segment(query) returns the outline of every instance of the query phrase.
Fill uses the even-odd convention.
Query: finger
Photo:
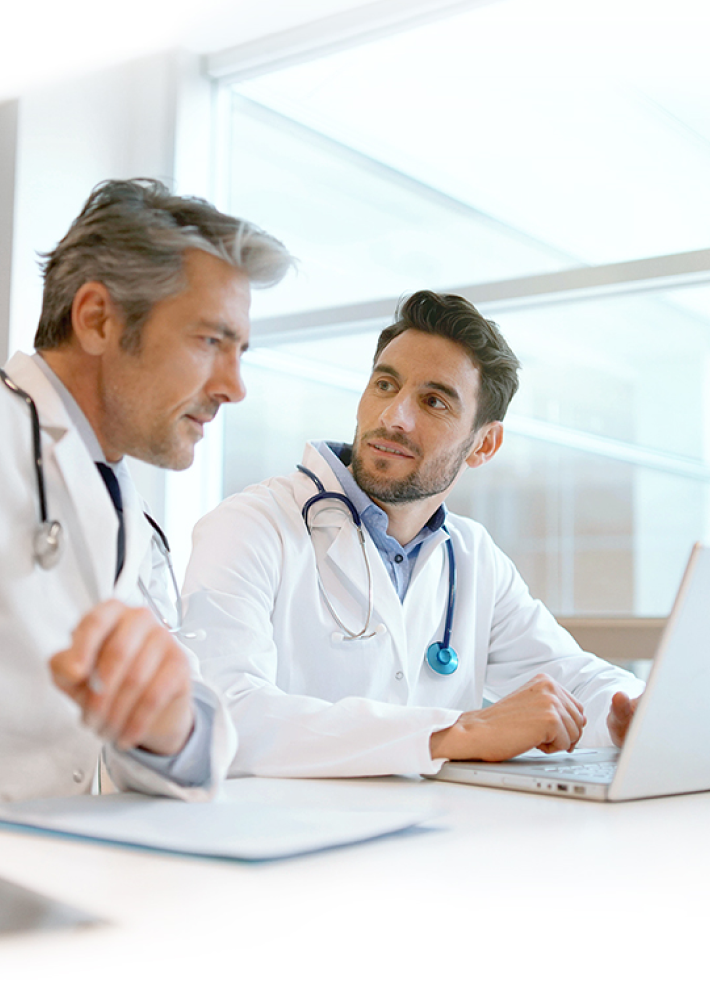
[[[110,681],[111,687],[101,698],[101,710],[94,716],[93,723],[101,725],[101,734],[105,739],[118,740],[131,713],[161,667],[166,657],[166,640],[170,636],[162,629],[152,629],[138,648],[131,648],[131,662],[124,662],[122,672],[114,671]]]
[[[586,716],[582,707],[576,700],[570,709],[568,705],[568,722],[567,729],[570,736],[570,752],[574,750],[582,736],[587,722]]]
[[[175,662],[169,661],[163,663],[150,684],[143,691],[140,698],[136,701],[117,741],[120,750],[135,746],[146,746],[153,750],[157,739],[162,745],[158,752],[175,753],[181,749],[190,734],[194,719],[192,704],[192,692],[188,674],[175,669]]]
[[[611,707],[612,711],[620,721],[624,722],[628,720],[633,713],[634,706],[630,698],[625,692],[617,691],[612,698]]]
[[[613,695],[607,720],[607,726],[613,742],[616,746],[622,746],[638,703],[638,697],[631,700],[625,692],[617,692]]]
[[[538,747],[547,753],[563,751],[572,751],[581,737],[584,726],[586,721],[582,712],[577,709],[576,705],[564,700],[560,700],[550,704],[549,728],[545,739]]]
[[[93,670],[98,653],[107,635],[115,626],[126,607],[114,599],[98,605],[81,620],[72,633],[72,641],[69,647],[54,655],[50,661],[50,668],[57,685],[64,690],[70,690],[74,687],[87,681]]]
[[[123,613],[111,632],[106,635],[96,657],[92,676],[99,681],[98,685],[94,684],[85,705],[91,726],[102,727],[106,721],[118,692],[144,647],[148,644],[151,634],[169,637],[146,608],[124,608]]]

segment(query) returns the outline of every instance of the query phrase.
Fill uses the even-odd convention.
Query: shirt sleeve
[[[215,706],[204,700],[198,691],[194,699],[195,720],[193,730],[186,744],[177,755],[160,755],[136,748],[126,751],[126,756],[170,781],[185,787],[206,787],[211,784],[211,748],[215,715]]]
[[[206,801],[212,799],[219,791],[237,746],[236,731],[218,695],[208,686],[200,681],[193,681],[195,724],[191,735],[181,753],[172,756],[154,754],[136,749],[120,751],[111,744],[104,746],[104,757],[112,780],[118,789],[178,798],[190,801]]]

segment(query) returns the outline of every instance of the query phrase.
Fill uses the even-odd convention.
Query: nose
[[[399,391],[382,412],[381,419],[384,426],[406,432],[412,431],[415,423],[415,411],[414,402],[408,394]]]
[[[246,388],[241,373],[241,356],[236,351],[233,356],[222,358],[220,364],[216,367],[209,385],[209,390],[211,397],[216,399],[221,403],[229,402],[234,403],[239,402],[246,397]]]

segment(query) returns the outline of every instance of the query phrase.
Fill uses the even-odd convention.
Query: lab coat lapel
[[[327,529],[328,544],[324,552],[314,536],[314,545],[326,556],[320,572],[324,580],[330,567],[338,585],[358,594],[362,607],[366,612],[368,601],[368,587],[367,572],[357,531],[345,507],[338,504],[330,510],[324,502],[324,508],[317,518],[318,529]],[[374,599],[374,624],[382,622],[395,637],[404,642],[404,618],[401,604],[379,552],[367,531],[363,529],[372,580]],[[312,446],[308,445],[304,455],[303,464],[314,472],[322,481],[327,491],[342,493],[342,489],[335,475],[328,464]],[[316,492],[314,485],[301,475],[295,493],[296,501],[301,505]],[[337,602],[337,593],[328,595]]]
[[[134,595],[136,584],[140,574],[141,564],[151,545],[152,530],[143,512],[143,505],[130,476],[126,468],[121,467],[119,477],[123,500],[126,543],[125,557],[123,569],[116,583],[115,596],[123,600],[128,600]]]
[[[84,544],[74,546],[84,554],[79,562],[88,587],[98,601],[106,599],[112,595],[115,572],[115,540],[118,529],[116,514],[104,484],[78,432],[69,417],[60,399],[42,371],[27,355],[17,353],[7,367],[8,372],[35,401],[42,431],[42,448],[48,494],[53,471],[61,477],[65,490],[62,506],[66,509],[67,498],[73,510],[67,511],[72,531]],[[49,517],[56,517],[57,499],[48,495]],[[113,545],[107,543],[107,538],[114,538]]]
[[[118,531],[118,521],[111,499],[98,471],[77,431],[71,427],[54,447],[54,458],[63,478],[67,493],[76,511],[76,527],[83,537],[87,553],[87,571],[92,578],[97,601],[103,601],[112,596],[116,565],[116,542]],[[51,455],[47,455],[47,461],[51,460]]]

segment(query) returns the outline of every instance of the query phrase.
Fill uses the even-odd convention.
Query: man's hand
[[[534,748],[549,753],[566,750],[573,750],[580,738],[586,722],[582,705],[568,692],[549,676],[541,674],[495,704],[484,709],[464,713],[451,728],[432,734],[430,742],[432,759],[502,761]]]
[[[171,755],[181,751],[191,733],[194,722],[191,686],[187,655],[170,633],[157,621],[148,609],[127,607],[114,599],[99,605],[83,618],[72,634],[72,645],[51,658],[50,665],[55,683],[81,707],[84,722],[105,739],[115,743],[119,749],[138,747],[157,754]]]
[[[626,693],[618,691],[613,696],[609,713],[607,717],[607,725],[613,742],[618,748],[623,745],[628,729],[639,701],[638,697],[632,699]]]

